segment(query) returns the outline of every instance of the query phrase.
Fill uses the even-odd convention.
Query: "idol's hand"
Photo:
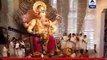
[[[53,24],[56,25],[58,24],[58,22],[61,18],[61,17],[58,13],[55,18],[55,21],[53,21]]]
[[[24,23],[27,22],[28,16],[28,14],[24,14],[26,15],[21,16],[22,20]]]
[[[55,20],[60,20],[61,18],[62,17],[58,14],[57,13]]]
[[[28,32],[32,34],[33,34],[33,31],[29,29],[27,29]]]
[[[27,27],[30,25],[27,23],[23,23],[24,27],[28,28]]]

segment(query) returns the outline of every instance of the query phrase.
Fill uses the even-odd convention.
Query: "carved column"
[[[0,26],[6,27],[7,25],[8,20],[7,17],[7,13],[8,9],[7,4],[8,6],[7,0],[1,0],[1,4],[0,15]]]
[[[65,32],[67,32],[68,20],[69,7],[69,0],[64,1],[66,0],[57,0],[58,3],[57,4],[58,13],[62,16],[62,20],[64,23],[64,28],[63,28]]]
[[[78,11],[77,24],[77,33],[80,33],[81,32],[84,21],[84,18],[86,14],[87,1],[88,0],[81,0],[83,1],[79,0],[78,1]]]

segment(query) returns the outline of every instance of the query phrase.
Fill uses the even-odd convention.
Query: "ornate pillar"
[[[8,6],[7,4],[8,9],[7,13],[8,25],[9,26],[16,28],[18,28],[18,26],[16,22],[13,17],[14,16],[14,12],[19,8],[19,0],[7,0],[8,4],[7,2]],[[11,31],[8,31],[8,35],[9,33],[10,37],[14,37],[18,35],[20,35],[16,33]]]
[[[83,32],[82,31],[82,27],[84,22],[84,18],[86,14],[87,1],[88,0],[81,0],[83,1],[79,0],[78,1],[78,13],[77,17],[78,15],[77,20],[77,33]]]
[[[1,5],[0,14],[0,26],[7,27],[7,23],[8,21],[7,16],[8,6],[7,8],[8,4],[7,0],[0,0],[1,1]]]
[[[57,0],[57,5],[58,13],[61,15],[62,19],[63,23],[64,21],[64,29],[63,27],[64,32],[62,33],[67,32],[68,20],[69,7],[69,0],[64,1],[66,0]]]

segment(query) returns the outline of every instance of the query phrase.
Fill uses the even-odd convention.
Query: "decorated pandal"
[[[27,14],[21,16],[22,20],[23,23],[22,23],[26,29],[27,32],[22,32],[24,31],[19,30],[9,27],[8,26],[8,30],[18,33],[20,33],[20,37],[13,37],[8,39],[9,43],[6,45],[4,45],[1,53],[1,57],[3,57],[2,60],[43,60],[41,59],[46,60],[44,59],[49,60],[49,59],[58,60],[96,60],[98,59],[91,59],[93,58],[97,58],[97,54],[96,49],[93,49],[93,51],[89,52],[89,50],[87,50],[87,37],[88,39],[87,35],[83,35],[81,32],[80,34],[74,33],[69,33],[69,36],[67,33],[63,33],[63,35],[62,35],[58,38],[54,37],[54,33],[56,32],[57,28],[58,21],[60,20],[60,16],[59,14],[55,12],[55,17],[51,17],[55,20],[53,21],[52,21],[46,17],[46,12],[47,8],[46,4],[40,1],[38,1],[33,4],[33,9],[32,9],[34,13],[34,18],[31,19],[31,17],[29,13],[25,13]],[[100,58],[98,60],[104,60],[106,59]],[[54,59],[55,58],[57,59]],[[79,59],[80,58],[82,59]]]

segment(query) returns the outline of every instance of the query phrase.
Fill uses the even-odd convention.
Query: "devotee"
[[[79,39],[81,42],[84,38],[83,39],[83,34],[81,32],[79,35]]]
[[[71,38],[71,33],[69,33],[68,38],[69,42]]]
[[[87,40],[86,35],[83,35],[82,32],[79,36],[79,41],[80,47],[79,45],[80,49],[86,50],[87,48]]]
[[[75,33],[72,33],[72,36],[70,40],[71,41],[75,43],[76,43],[76,37]]]
[[[8,57],[8,50],[7,45],[4,45],[3,48],[2,53],[2,57]]]
[[[61,40],[61,49],[64,49],[66,47],[66,43],[69,38],[68,39],[67,33],[64,33]]]
[[[80,58],[81,55],[80,50],[76,50],[76,58]]]
[[[14,56],[15,54],[15,48],[14,50],[15,45],[14,42],[15,38],[13,37],[11,41],[9,43],[9,53],[10,57]]]
[[[82,33],[79,34],[78,32],[77,37],[79,46],[78,46],[80,50],[80,47],[82,46],[80,46],[83,39]]]
[[[82,56],[84,57],[82,58],[89,58],[89,54],[88,50],[85,50],[85,51]]]
[[[82,49],[80,49],[80,58],[84,58],[83,57],[84,50]]]
[[[87,44],[88,38],[87,40],[87,35],[85,35],[84,34],[83,39]]]
[[[87,36],[85,34],[83,37],[83,40],[80,41],[80,49],[86,50],[87,48]]]
[[[24,41],[20,41],[20,48],[22,53],[22,57],[25,57],[25,45]]]
[[[81,40],[83,41],[80,41],[80,49],[86,50],[87,48],[87,42],[85,40]]]
[[[68,39],[66,43],[66,47],[71,48],[73,48],[75,43],[73,41],[69,41],[71,40],[71,32],[68,36]]]
[[[74,33],[72,34],[73,35],[69,34],[69,39],[66,44],[67,44],[67,47],[71,48],[75,48],[76,44],[76,37]]]
[[[2,52],[2,57],[8,57],[8,50],[6,46],[4,44]]]
[[[16,57],[19,57],[20,53],[20,49],[19,44],[20,46],[19,41],[16,41],[15,46],[15,53]]]
[[[75,47],[75,43],[71,41],[68,40],[65,45],[65,48],[74,48]]]
[[[78,37],[76,37],[76,50],[79,50],[80,48],[80,41]]]

